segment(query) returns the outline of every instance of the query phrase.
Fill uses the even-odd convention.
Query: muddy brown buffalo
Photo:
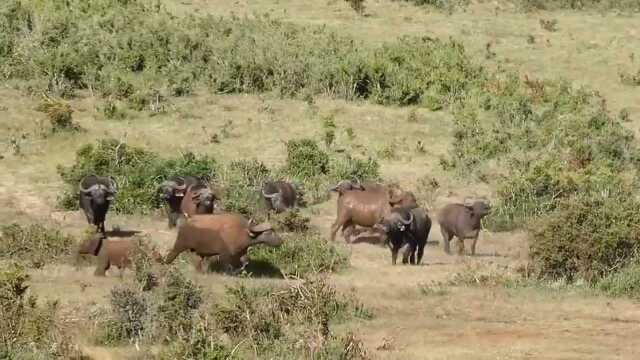
[[[459,254],[464,254],[464,239],[473,239],[471,250],[471,254],[475,255],[476,246],[481,226],[481,219],[490,213],[490,206],[488,202],[482,201],[476,201],[472,203],[466,201],[465,204],[450,204],[445,206],[438,214],[438,221],[440,226],[443,239],[444,251],[450,255],[450,248],[449,244],[454,235],[458,238],[459,250]]]
[[[399,205],[409,208],[417,207],[416,197],[410,192],[404,191],[398,189],[375,186],[369,190],[345,190],[344,181],[329,190],[339,193],[337,204],[337,217],[331,228],[330,239],[334,242],[337,231],[341,228],[345,241],[349,242],[349,237],[355,229],[355,225],[366,227],[372,227],[389,214],[392,208]]]
[[[109,239],[99,234],[95,234],[80,246],[77,255],[90,255],[97,256],[97,263],[94,276],[105,276],[106,272],[112,265],[122,271],[126,268],[130,268],[132,263],[131,259],[135,251],[143,251],[148,252],[149,256],[157,262],[161,264],[162,260],[161,256],[154,247],[150,251],[143,249],[137,241],[130,239]]]
[[[221,262],[236,271],[241,270],[248,264],[247,252],[249,247],[261,244],[272,246],[278,246],[282,243],[281,239],[268,223],[254,224],[241,215],[232,213],[213,215],[195,215],[179,228],[178,234],[173,248],[167,256],[165,263],[172,263],[179,254],[187,250],[195,253],[203,259],[213,256],[219,256]],[[202,272],[202,260],[196,269]]]

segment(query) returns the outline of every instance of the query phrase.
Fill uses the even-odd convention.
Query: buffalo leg
[[[474,255],[475,255],[477,240],[478,242],[478,235],[476,235],[473,239],[471,247],[471,254]]]
[[[344,223],[340,221],[342,220],[339,217],[334,224],[332,224],[331,228],[330,239],[332,242],[335,241],[335,237],[338,231],[343,225]]]
[[[424,252],[424,250],[425,244],[418,244],[417,251],[416,265],[417,265],[421,264]]]
[[[103,277],[106,275],[106,271],[110,268],[110,264],[109,260],[105,257],[103,258],[99,258],[98,261],[94,275],[97,276]]]
[[[399,247],[394,244],[392,248],[391,247],[392,257],[392,265],[396,265],[398,253],[400,249]]]
[[[346,221],[342,226],[342,234],[344,239],[346,243],[351,243],[351,237],[355,231],[355,227],[352,222],[353,221]]]
[[[170,251],[170,252],[165,258],[165,264],[171,264],[175,259],[182,251],[183,250],[176,250],[175,248]]]
[[[444,250],[446,254],[450,254],[450,242],[453,236],[454,235],[449,232],[443,227],[441,227],[441,234],[442,234]]]
[[[464,255],[465,251],[465,247],[464,240],[466,239],[462,238],[459,238],[459,237],[457,238],[458,242],[458,255]]]

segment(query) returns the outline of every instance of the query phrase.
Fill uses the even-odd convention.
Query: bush
[[[569,9],[574,10],[615,10],[629,12],[636,12],[640,11],[640,2],[637,0],[511,0],[520,9],[524,11],[547,10]]]
[[[52,127],[51,130],[53,133],[65,131],[77,131],[80,129],[78,125],[73,122],[72,116],[73,110],[69,104],[61,101],[54,100],[45,96],[43,103],[38,106],[37,110],[45,113],[50,121]]]
[[[201,16],[176,16],[159,3],[152,4],[146,1],[72,0],[63,3],[53,0],[10,0],[0,11],[0,55],[6,60],[0,66],[1,78],[23,80],[24,85],[33,91],[72,96],[78,90],[87,89],[104,97],[128,102],[134,110],[152,109],[163,97],[188,95],[196,85],[207,85],[216,93],[243,93],[274,92],[287,97],[326,95],[350,100],[362,98],[385,104],[445,104],[466,92],[469,78],[463,74],[477,73],[477,67],[472,66],[458,43],[427,39],[409,38],[375,49],[366,47],[325,27],[304,27],[263,17],[250,18]]]
[[[286,164],[286,169],[289,174],[300,179],[308,179],[317,176],[327,174],[329,165],[329,157],[327,153],[320,149],[317,143],[311,139],[300,139],[298,140],[289,140],[286,144],[287,157]]]
[[[48,302],[44,308],[37,305],[37,298],[33,295],[29,295],[27,282],[29,278],[23,267],[13,264],[0,268],[0,319],[0,354],[2,358],[16,359],[25,358],[68,358],[78,355],[71,347],[66,336],[62,332],[56,322],[57,302]]]
[[[220,331],[212,325],[214,325],[207,316],[200,315],[194,321],[194,325],[190,333],[182,334],[176,339],[169,343],[161,353],[159,358],[168,360],[179,359],[218,360],[230,360],[237,359],[227,347],[217,334]]]
[[[8,260],[17,260],[23,262],[28,262],[32,267],[40,268],[45,264],[59,261],[70,255],[73,246],[76,242],[73,237],[63,234],[58,230],[50,229],[38,224],[23,226],[15,223],[10,225],[4,225],[0,226],[0,258]]]
[[[262,199],[261,191],[263,183],[271,177],[271,171],[260,161],[254,159],[250,160],[236,160],[231,162],[225,166],[220,179],[224,189],[223,204],[224,210],[240,213],[249,216],[255,216],[260,209],[264,209],[264,203]]]
[[[626,266],[622,267],[619,271],[610,274],[598,282],[597,287],[609,296],[622,296],[639,299],[640,297],[640,262],[637,256],[629,261]]]
[[[142,339],[149,327],[150,305],[146,297],[136,289],[124,286],[117,286],[112,289],[110,295],[110,301],[112,312],[112,317],[104,326],[105,332],[102,336],[101,342],[108,344],[118,344],[125,340],[130,340],[132,341]]]
[[[249,342],[245,346],[253,352],[253,346],[257,347],[264,358],[308,358],[331,359],[336,358],[351,359],[354,354],[361,354],[365,352],[359,341],[353,338],[351,342],[347,341],[350,335],[343,339],[338,338],[331,334],[330,324],[348,319],[356,313],[355,308],[361,305],[354,299],[342,296],[323,277],[312,277],[284,288],[259,287],[249,288],[242,284],[226,288],[224,300],[214,307],[213,317],[220,328],[234,340]],[[345,346],[347,342],[354,347]]]
[[[560,202],[556,210],[533,222],[529,231],[531,235],[530,256],[538,273],[544,277],[573,279],[578,276],[588,281],[593,282],[608,274],[614,269],[627,262],[640,248],[640,229],[636,226],[640,220],[637,209],[640,204],[633,194],[620,189],[614,184],[612,188],[601,193],[578,195]]]
[[[276,248],[266,247],[257,247],[251,250],[250,256],[252,261],[260,261],[270,263],[279,267],[281,272],[286,275],[303,276],[318,272],[334,272],[346,268],[349,264],[349,255],[346,248],[341,245],[328,242],[318,234],[312,233],[305,233],[301,234],[281,234],[284,239],[283,244]]]
[[[364,6],[365,0],[344,0],[349,3],[350,7],[359,14],[361,15],[364,13],[365,5]]]
[[[441,11],[445,11],[450,14],[459,9],[465,9],[469,6],[470,2],[469,0],[395,0],[400,1],[410,2],[417,6],[428,6],[437,9]]]
[[[158,315],[161,327],[166,335],[170,338],[183,335],[192,331],[194,326],[193,317],[203,301],[202,289],[190,280],[186,278],[184,274],[176,269],[172,269],[167,275],[164,288],[162,290],[162,301],[158,307]]]
[[[181,175],[187,175],[198,176],[208,180],[215,178],[217,164],[214,159],[205,156],[200,157],[190,153],[185,153],[176,158],[161,158],[156,154],[141,148],[133,147],[114,139],[102,139],[96,145],[88,144],[77,150],[75,163],[68,167],[58,166],[58,172],[68,187],[58,201],[62,208],[72,210],[78,208],[78,184],[84,176],[91,174],[103,176],[109,175],[115,177],[119,189],[112,207],[113,211],[126,214],[139,213],[147,213],[163,205],[157,195],[158,186],[165,180],[172,176]]]

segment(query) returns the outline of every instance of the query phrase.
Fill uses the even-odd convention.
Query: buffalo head
[[[174,198],[180,198],[184,197],[187,185],[180,178],[176,178],[165,181],[159,186],[158,191],[159,195],[163,200],[168,201],[172,200]]]
[[[364,191],[365,189],[361,183],[357,180],[355,181],[347,180],[343,180],[339,182],[336,185],[329,188],[328,191],[332,192],[336,192],[340,194],[342,194],[347,191],[357,190]]]
[[[471,212],[472,217],[476,216],[481,218],[491,213],[491,207],[489,201],[479,200],[473,202],[465,198],[464,206]]]
[[[102,179],[96,177],[96,180],[102,180],[106,179],[106,181],[97,182],[87,187],[83,187],[84,179],[80,182],[79,187],[80,194],[87,197],[91,198],[93,202],[98,205],[101,205],[114,200],[114,197],[118,190],[117,184],[115,180],[111,177],[106,178]]]
[[[265,244],[273,247],[281,245],[283,241],[279,235],[273,230],[272,226],[268,223],[255,224],[253,220],[250,220],[248,230],[249,235],[252,240],[252,242]]]

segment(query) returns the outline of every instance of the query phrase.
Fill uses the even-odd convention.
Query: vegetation
[[[640,296],[640,262],[636,256],[634,259],[628,262],[628,264],[618,271],[610,273],[598,283],[598,288],[609,296],[624,296],[638,299]]]
[[[0,357],[9,359],[28,358],[67,358],[77,355],[65,335],[56,322],[56,315],[58,306],[58,302],[49,302],[44,306],[38,305],[36,295],[29,294],[28,283],[29,277],[26,273],[24,268],[14,264],[8,264],[0,268],[0,319]]]
[[[248,287],[241,283],[227,288],[223,297],[214,303],[211,312],[202,308],[203,291],[174,267],[161,278],[162,287],[147,293],[127,285],[115,287],[111,293],[111,308],[106,319],[100,320],[100,328],[106,329],[97,335],[100,342],[108,344],[117,344],[123,341],[136,341],[142,344],[158,344],[158,339],[163,339],[163,358],[179,357],[206,358],[229,358],[232,354],[230,347],[235,344],[237,358],[243,358],[242,354],[257,347],[262,358],[279,357],[292,352],[301,356],[308,354],[324,354],[320,359],[354,351],[343,346],[344,340],[333,335],[330,330],[331,324],[349,319],[364,311],[361,305],[355,298],[341,295],[322,277],[311,277],[296,284],[274,288],[268,286],[258,287]],[[320,345],[317,349],[308,347],[299,341],[311,341],[310,336],[320,336],[327,345]],[[360,352],[364,351],[360,345]]]
[[[276,248],[264,247],[257,247],[251,250],[250,256],[252,262],[264,262],[278,266],[280,271],[285,275],[294,276],[304,276],[320,272],[335,272],[343,269],[349,266],[349,254],[344,246],[328,242],[319,234],[312,232],[305,233],[283,234],[284,240],[282,245]]]
[[[457,42],[410,38],[375,49],[369,49],[327,29],[305,28],[261,17],[254,19],[199,17],[176,17],[165,10],[161,3],[152,1],[74,0],[64,2],[25,0],[11,0],[0,10],[0,53],[7,59],[0,66],[0,77],[19,80],[33,91],[45,91],[58,96],[71,97],[79,90],[87,89],[111,100],[124,101],[131,110],[147,110],[167,97],[188,95],[196,85],[206,85],[216,93],[275,92],[283,96],[301,96],[305,94],[319,94],[348,99],[364,98],[383,104],[447,103],[462,96],[479,70],[466,57],[462,46]],[[106,114],[115,114],[114,106],[105,106]],[[95,18],[103,19],[98,27],[92,22]]]
[[[115,139],[102,139],[96,145],[88,144],[77,150],[75,163],[69,167],[59,166],[58,172],[67,186],[59,201],[61,206],[66,209],[77,209],[79,205],[78,194],[78,185],[83,177],[90,174],[95,174],[101,176],[113,176],[118,184],[118,192],[112,205],[112,209],[116,212],[129,214],[134,213],[147,213],[163,205],[157,195],[158,188],[161,183],[172,176],[188,174],[201,177],[206,180],[214,179],[216,175],[215,171],[217,164],[212,158],[197,156],[191,153],[185,153],[175,158],[162,158],[158,155],[144,149],[131,146]]]
[[[34,224],[27,226],[23,226],[16,223],[13,224],[0,226],[0,258],[2,259],[22,262],[27,263],[33,267],[38,268],[50,263],[60,261],[70,256],[76,242],[74,238],[64,234],[57,230],[45,227],[39,224]]]

